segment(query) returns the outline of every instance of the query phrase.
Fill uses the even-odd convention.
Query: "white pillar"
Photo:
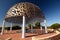
[[[46,20],[44,20],[45,32],[46,33],[48,33],[46,22]]]
[[[42,24],[40,22],[40,30],[42,30]]]
[[[23,16],[23,20],[22,31],[22,38],[25,38],[25,16]]]
[[[31,31],[33,34],[33,28],[31,23]]]
[[[12,24],[11,22],[10,31],[12,31]]]
[[[2,31],[1,35],[5,34],[4,33],[4,32],[5,20],[3,20],[2,29]]]
[[[42,26],[40,28],[42,31]]]

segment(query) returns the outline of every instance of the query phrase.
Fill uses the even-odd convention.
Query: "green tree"
[[[1,26],[0,29],[0,33],[2,29],[2,28]]]
[[[41,24],[40,26],[40,22],[36,21],[38,22],[35,22],[35,26],[36,28],[40,28]]]
[[[31,26],[33,25],[29,24],[28,25],[28,26],[31,30]]]
[[[54,25],[53,23],[50,27],[50,28],[55,29],[56,29],[60,28],[60,24],[56,23]]]
[[[12,30],[16,30],[21,29],[21,27],[17,25],[13,25],[15,26],[12,26]],[[10,30],[10,27],[5,27],[6,30]]]
[[[21,29],[21,27],[17,25],[16,25],[11,28],[14,30]]]

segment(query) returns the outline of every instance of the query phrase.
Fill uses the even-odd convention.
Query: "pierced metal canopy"
[[[40,8],[37,6],[31,3],[26,2],[22,2],[20,3],[19,3],[11,7],[8,11],[5,17],[5,20],[8,22],[18,23],[22,23],[22,16],[25,16],[26,18],[26,23],[27,23],[33,19],[39,18],[41,18],[43,21],[45,18],[45,17],[42,12]],[[37,20],[38,20],[39,19],[37,19]]]

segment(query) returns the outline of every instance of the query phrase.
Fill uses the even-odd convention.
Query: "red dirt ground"
[[[0,33],[0,39],[2,40],[6,40],[6,39],[11,37],[12,39],[13,40],[32,40],[32,37],[39,37],[39,38],[43,37],[47,37],[52,35],[56,33],[43,34],[38,35],[33,33],[24,33],[26,34],[26,38],[23,39],[21,38],[22,34],[20,33],[16,33],[16,29],[15,31],[4,33],[4,35],[1,35]]]

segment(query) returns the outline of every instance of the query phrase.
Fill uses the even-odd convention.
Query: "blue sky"
[[[54,23],[60,23],[60,0],[0,0],[0,27],[2,24],[2,22],[6,14],[6,13],[9,9],[11,7],[15,4],[17,3],[24,2],[30,2],[40,7],[43,13],[44,13],[47,20],[47,24],[48,26]]]

